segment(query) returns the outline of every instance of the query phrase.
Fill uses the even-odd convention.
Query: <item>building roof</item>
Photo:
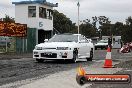
[[[54,4],[46,1],[47,0],[35,0],[33,1],[23,1],[17,2],[13,2],[11,3],[16,5],[23,4],[40,4],[49,6],[54,7],[58,7],[58,3]]]

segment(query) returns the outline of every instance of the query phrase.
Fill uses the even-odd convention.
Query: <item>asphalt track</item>
[[[11,83],[18,82],[16,81],[30,80],[29,83],[33,81],[47,77],[53,74],[55,74],[64,71],[68,71],[74,69],[75,69],[80,65],[84,66],[82,67],[87,67],[87,66],[95,64],[95,63],[104,61],[106,53],[106,50],[96,50],[95,53],[94,57],[92,62],[88,61],[89,62],[83,61],[79,61],[76,63],[70,63],[67,61],[47,61],[43,63],[38,63],[30,57],[26,58],[26,56],[24,55],[19,58],[19,56],[17,56],[17,58],[10,56],[10,59],[8,59],[9,57],[9,54],[7,59],[6,56],[0,60],[0,86]],[[118,50],[112,50],[112,60],[115,62],[120,62],[121,64],[125,62],[127,60],[131,60],[132,58],[132,53],[125,54],[121,54],[116,51]],[[98,86],[102,86],[100,85],[93,85],[90,87],[95,88]],[[116,65],[120,67],[122,66],[118,65]],[[97,87],[98,88],[103,88],[101,87]],[[19,87],[21,85],[20,83]],[[114,87],[109,87],[112,88]],[[16,86],[18,86],[17,84]],[[130,66],[131,68],[131,65]]]

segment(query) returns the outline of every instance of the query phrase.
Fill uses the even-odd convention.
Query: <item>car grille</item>
[[[57,54],[55,53],[49,53],[51,54],[45,53],[41,53],[41,57],[53,58],[57,58]]]
[[[34,55],[34,57],[39,57],[39,55]]]

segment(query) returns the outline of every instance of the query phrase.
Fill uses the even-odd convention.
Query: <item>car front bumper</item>
[[[52,60],[61,59],[59,60],[64,59],[72,59],[73,57],[73,50],[33,50],[33,58],[35,59],[39,59]]]

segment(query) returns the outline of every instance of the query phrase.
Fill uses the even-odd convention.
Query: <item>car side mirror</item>
[[[48,42],[48,39],[45,39],[44,42]]]

